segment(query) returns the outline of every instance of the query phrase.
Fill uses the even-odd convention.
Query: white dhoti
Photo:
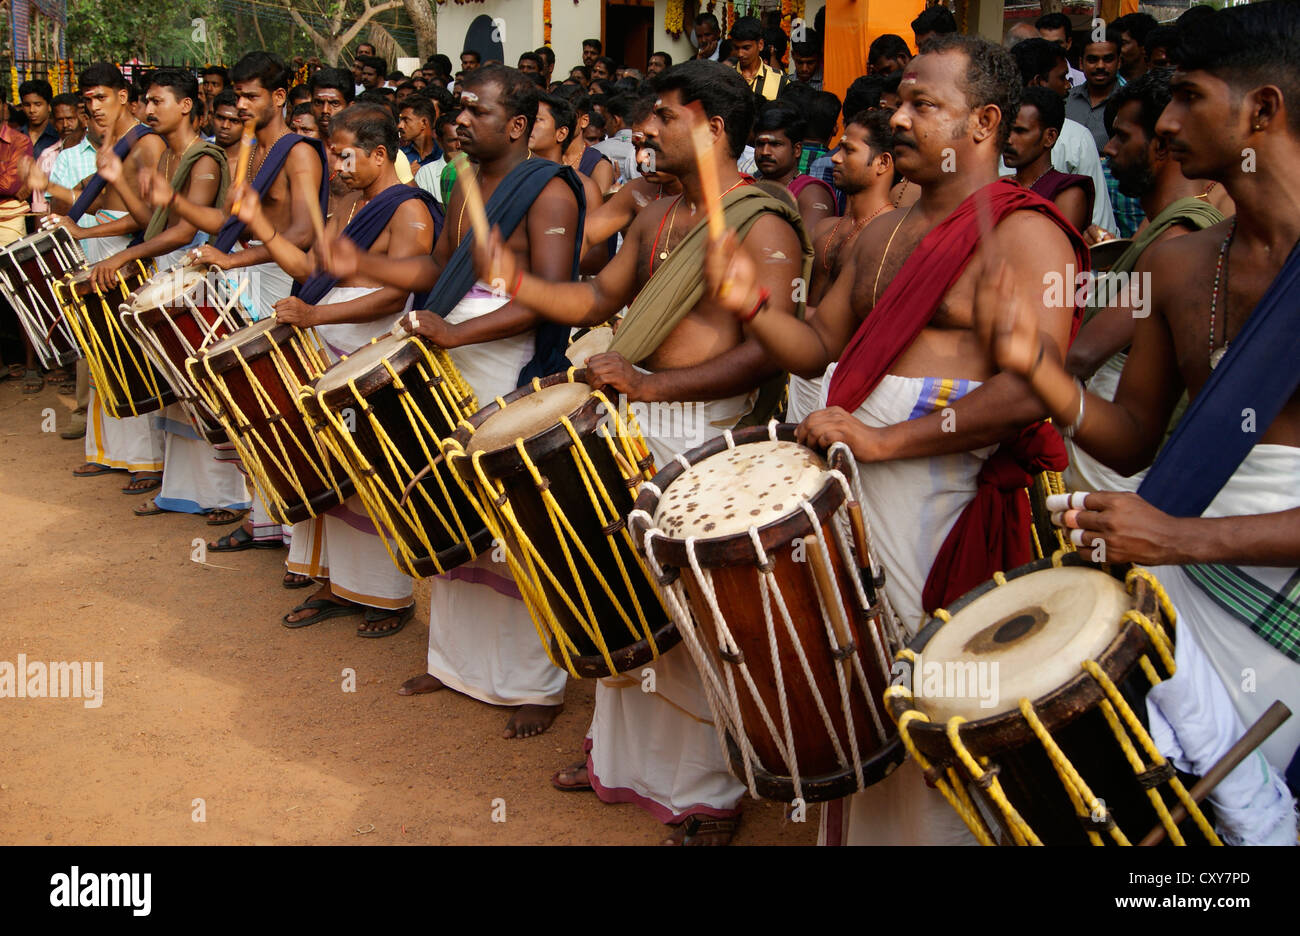
[[[915,635],[925,620],[921,597],[927,577],[944,540],[975,493],[978,474],[993,446],[970,452],[859,465],[862,504],[877,559],[885,569],[885,591],[908,637]],[[925,785],[915,764],[909,760],[882,782],[822,809],[821,844],[975,844],[975,839],[940,794]],[[885,427],[939,411],[977,387],[978,381],[942,378],[910,378],[886,375],[854,415],[868,427]],[[831,368],[822,383],[829,389]]]
[[[411,606],[413,598],[412,579],[395,566],[384,543],[369,517],[359,496],[354,494],[341,505],[318,517],[294,525],[287,568],[291,572],[330,581],[331,592],[340,597],[361,604],[382,609],[395,610]],[[354,352],[373,337],[380,337],[390,331],[398,316],[392,314],[368,322],[320,325],[315,328],[327,351],[334,358]],[[339,304],[373,293],[379,287],[334,287],[317,305]]]
[[[1075,445],[1072,439],[1066,437],[1065,442],[1070,464],[1062,474],[1065,487],[1071,491],[1136,491],[1146,474],[1145,470],[1127,477],[1109,468]],[[1113,401],[1127,355],[1119,352],[1100,366],[1087,383],[1087,390],[1108,401]]]
[[[90,463],[136,472],[162,470],[165,443],[163,433],[153,428],[153,415],[132,416],[119,419],[109,415],[92,381],[87,398],[87,430],[85,438],[85,458]],[[87,238],[80,242],[91,266],[129,247],[130,236],[123,236]],[[95,216],[102,223],[123,217],[125,212],[100,211]]]
[[[799,424],[811,413],[823,408],[823,378],[806,379],[791,373],[788,384],[786,422]]]
[[[653,691],[643,691],[643,669],[597,681],[593,718],[587,741],[589,777],[598,796],[607,803],[633,802],[663,822],[677,823],[692,815],[727,817],[735,815],[746,786],[733,776],[721,749],[703,683],[686,647],[677,645],[647,667],[654,671]],[[669,415],[663,418],[654,404],[646,405],[637,418],[657,466],[666,465],[675,454],[695,448],[733,427],[752,410],[756,392],[716,401],[685,403],[662,408]]]
[[[552,664],[505,561],[494,562],[495,549],[458,568],[429,580],[431,598],[427,672],[452,688],[481,701],[501,705],[558,705],[563,703],[567,674]],[[529,333],[447,350],[449,356],[482,405],[515,389],[519,373],[534,354],[534,333]],[[477,284],[446,317],[452,326],[487,314],[508,302]]]
[[[1177,635],[1190,632],[1211,661],[1245,726],[1253,723],[1274,700],[1282,700],[1295,714],[1266,740],[1261,749],[1273,767],[1284,772],[1300,745],[1300,664],[1266,640],[1225,606],[1233,606],[1252,620],[1289,606],[1294,615],[1300,602],[1300,577],[1296,568],[1212,566],[1164,566],[1151,569],[1164,586],[1178,614]],[[1278,445],[1256,445],[1203,514],[1207,517],[1245,516],[1278,512],[1300,507],[1300,449]]]
[[[177,512],[202,513],[217,509],[242,510],[250,507],[250,497],[244,475],[232,461],[218,459],[212,446],[196,432],[185,409],[179,404],[171,404],[159,414],[153,414],[156,426],[166,432],[163,484],[154,498],[155,505],[164,510]]]

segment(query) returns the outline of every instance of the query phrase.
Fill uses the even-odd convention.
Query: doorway
[[[637,69],[644,74],[649,58],[653,51],[652,44],[654,25],[654,0],[605,0],[605,40],[606,54],[625,66]]]

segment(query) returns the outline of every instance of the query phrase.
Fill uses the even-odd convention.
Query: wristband
[[[1025,380],[1030,381],[1032,377],[1042,362],[1045,352],[1045,344],[1040,336],[1039,349],[1034,362],[1025,374]]]
[[[759,289],[759,298],[754,307],[745,315],[739,317],[739,321],[743,324],[752,321],[757,315],[769,302],[771,296],[771,292],[768,288],[764,287]]]
[[[509,295],[509,299],[513,302],[516,298],[521,288],[524,276],[524,272],[522,269],[518,272],[515,284]]]
[[[1072,438],[1081,425],[1085,414],[1086,390],[1082,382],[1076,377],[1074,381],[1079,393],[1079,401],[1078,410],[1074,420],[1070,425],[1061,428],[1061,434],[1067,438]]]

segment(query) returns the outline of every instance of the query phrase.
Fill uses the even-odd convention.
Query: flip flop
[[[136,495],[157,490],[161,487],[161,476],[157,477],[148,477],[140,478],[135,475],[142,473],[133,473],[131,480],[125,488],[121,489],[121,493],[129,495]],[[130,486],[135,484],[144,485],[136,487]]]
[[[227,552],[240,551],[248,549],[277,549],[282,547],[282,543],[278,540],[259,541],[241,527],[232,532],[221,537],[213,544],[209,544],[207,548],[211,552]]]
[[[587,761],[584,760],[558,771],[551,777],[551,783],[554,788],[562,792],[584,792],[594,790],[590,783],[584,783],[564,784],[558,779],[562,773],[576,774],[578,770],[587,769]]]
[[[72,474],[78,478],[84,478],[93,477],[104,474],[115,472],[119,470],[110,467],[99,465],[95,465],[95,471],[81,471],[73,470]]]
[[[141,517],[162,514],[167,511],[157,506],[154,499],[150,499],[133,509],[133,515]]]
[[[290,614],[309,610],[318,612],[311,617],[292,622],[288,620],[288,613],[282,617],[282,624],[288,628],[302,628],[330,618],[342,616],[350,616],[361,612],[361,606],[353,604],[343,604],[323,598],[319,598],[306,601],[291,610]]]
[[[301,576],[302,581],[290,581],[288,577],[292,575],[297,576],[297,574],[287,572],[282,579],[282,586],[287,589],[298,589],[307,587],[315,583],[315,580],[309,576]]]
[[[381,631],[363,630],[359,627],[357,633],[359,637],[370,638],[380,638],[395,635],[402,630],[413,616],[414,610],[414,604],[398,611],[390,611],[386,609],[368,608],[364,614],[364,624],[376,624],[396,618],[396,625],[386,630]]]
[[[33,369],[25,372],[23,383],[23,394],[34,394],[39,392],[44,388],[45,382],[39,371]]]
[[[206,521],[207,525],[218,526],[227,526],[241,521],[250,513],[249,509],[241,509],[235,510],[223,508],[217,508],[208,512]]]

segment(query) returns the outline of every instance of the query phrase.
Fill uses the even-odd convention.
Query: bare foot
[[[553,706],[531,705],[520,706],[510,718],[503,734],[503,738],[524,738],[538,735],[546,731],[563,708],[563,704]]]
[[[399,695],[408,696],[435,692],[445,687],[443,682],[430,674],[426,673],[407,679],[397,691]]]
[[[673,832],[660,844],[668,846],[724,846],[730,843],[740,823],[739,815],[729,818],[715,818],[696,815],[691,815],[674,828]]]
[[[302,627],[333,617],[359,614],[363,612],[362,606],[338,597],[332,593],[329,583],[325,583],[311,598],[298,605],[282,618],[284,625],[291,627]]]
[[[587,761],[584,759],[558,771],[551,778],[552,785],[557,789],[564,792],[589,791],[593,790],[587,769]]]

